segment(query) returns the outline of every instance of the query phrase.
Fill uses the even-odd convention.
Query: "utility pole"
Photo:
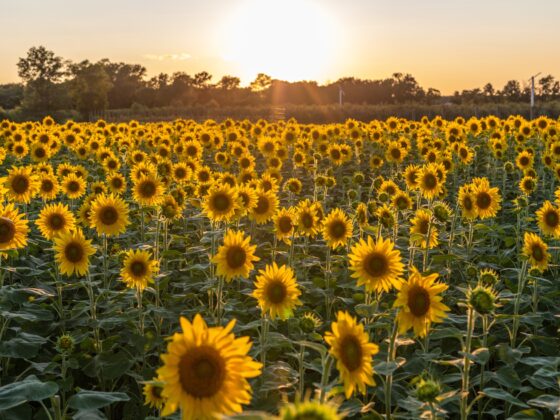
[[[339,105],[342,109],[343,103],[343,97],[345,94],[343,90],[341,85],[339,85]]]
[[[540,72],[535,75],[531,76],[531,86],[530,105],[530,120],[533,120],[534,112],[533,113],[535,102],[535,78],[541,74],[541,72]]]

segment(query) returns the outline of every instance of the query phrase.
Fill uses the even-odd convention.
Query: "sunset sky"
[[[422,86],[440,89],[445,94],[491,82],[499,89],[509,78],[525,82],[533,73],[542,72],[560,78],[560,0],[474,0],[466,1],[444,0],[220,0],[191,1],[187,0],[97,0],[92,2],[61,0],[2,0],[0,18],[0,83],[18,82],[16,63],[31,46],[43,45],[62,57],[75,61],[86,59],[96,61],[102,58],[145,65],[150,76],[163,72],[185,71],[191,74],[204,70],[210,71],[216,81],[224,74],[237,75],[247,85],[259,71],[284,80],[313,79],[323,83],[347,76],[376,79],[388,77],[395,72],[412,73]]]

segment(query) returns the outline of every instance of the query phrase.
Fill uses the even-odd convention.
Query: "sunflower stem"
[[[300,347],[300,351],[298,357],[299,378],[298,389],[299,397],[303,399],[304,391],[304,377],[305,371],[304,362],[305,348],[301,343]]]
[[[102,237],[103,245],[103,282],[105,289],[108,289],[108,257],[108,242],[107,235],[103,233]]]
[[[460,407],[461,420],[467,420],[469,413],[468,405],[469,391],[470,354],[471,352],[472,338],[474,330],[475,316],[473,308],[469,306],[467,313],[467,328],[464,349],[462,380]]]
[[[326,317],[327,322],[330,320],[331,310],[330,287],[331,267],[331,250],[330,246],[327,246],[326,258],[325,271],[325,297]]]
[[[139,332],[140,336],[144,336],[144,318],[142,300],[142,292],[138,287],[136,290],[136,294],[137,306],[139,317],[139,325],[138,323]]]
[[[319,400],[321,404],[325,402],[327,384],[329,379],[332,365],[333,359],[329,353],[322,361],[323,368],[322,372],[321,381],[320,395]]]
[[[266,364],[266,354],[267,340],[269,325],[268,316],[263,312],[261,319],[261,338],[260,336],[261,347],[260,359],[261,361],[263,371]]]
[[[388,365],[393,362],[396,356],[396,345],[395,345],[398,334],[397,312],[394,319],[391,333],[389,341],[389,345],[387,355],[387,361]],[[392,417],[392,390],[393,374],[389,373],[386,377],[385,386],[385,400],[386,416],[386,420],[390,420]]]
[[[519,271],[517,292],[515,296],[514,305],[513,324],[511,336],[511,347],[515,348],[519,326],[520,321],[519,316],[519,312],[522,293],[525,286],[527,270],[528,261],[524,260],[520,271]]]

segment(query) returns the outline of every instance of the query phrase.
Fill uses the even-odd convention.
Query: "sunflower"
[[[533,166],[534,158],[534,156],[526,150],[524,150],[518,154],[515,162],[517,167],[522,171],[527,169]]]
[[[145,383],[143,388],[143,392],[145,399],[145,405],[160,410],[164,407],[165,399],[162,394],[164,383],[155,379]]]
[[[73,231],[64,233],[54,238],[54,249],[56,253],[55,258],[58,264],[61,273],[69,276],[75,273],[80,276],[85,275],[89,269],[89,257],[95,253],[95,249],[91,244],[92,241],[85,238],[81,230],[78,229]]]
[[[458,198],[458,202],[460,207],[462,211],[462,215],[467,219],[475,219],[478,215],[477,207],[475,205],[475,197],[473,193],[470,185],[464,185],[459,188]]]
[[[423,277],[414,266],[412,269],[407,282],[403,281],[399,282],[396,287],[398,291],[397,298],[392,306],[400,309],[397,315],[397,320],[399,328],[399,332],[403,334],[411,328],[414,328],[414,334],[419,337],[426,336],[432,323],[439,323],[443,321],[449,308],[441,302],[442,298],[439,294],[449,287],[445,284],[436,282],[439,275],[435,273]]]
[[[287,245],[291,243],[291,239],[295,232],[296,227],[295,222],[296,217],[295,212],[293,208],[281,208],[276,214],[273,219],[274,229],[275,234],[277,239],[284,241]]]
[[[250,245],[251,236],[245,237],[243,231],[238,231],[228,230],[225,235],[223,245],[219,247],[217,254],[213,257],[211,262],[217,265],[217,275],[225,277],[226,281],[230,281],[237,277],[247,278],[249,274],[254,268],[253,262],[260,259],[254,253],[257,245]]]
[[[472,190],[474,198],[474,204],[476,208],[478,217],[482,219],[496,216],[497,213],[500,208],[501,197],[498,188],[496,187],[491,188],[486,178],[482,178],[479,182],[475,182]]]
[[[266,191],[260,188],[256,189],[257,201],[255,207],[251,210],[250,215],[251,219],[255,220],[257,224],[263,224],[268,222],[273,217],[277,210],[279,203],[278,198],[274,190],[270,190]]]
[[[28,227],[28,222],[24,217],[11,203],[6,205],[0,204],[0,251],[23,248],[27,245]]]
[[[542,207],[536,212],[537,222],[539,228],[543,234],[553,236],[556,238],[560,238],[560,210],[551,204],[548,200],[544,202]]]
[[[180,319],[182,333],[175,333],[168,344],[166,354],[160,355],[164,365],[156,371],[164,386],[161,396],[166,400],[162,416],[168,416],[180,408],[184,419],[209,419],[241,412],[243,404],[250,404],[252,391],[247,379],[260,376],[262,365],[251,358],[248,354],[252,344],[246,336],[238,338],[231,332],[235,324],[235,320],[230,321],[226,327],[209,327],[198,313],[191,324],[185,317]]]
[[[269,312],[272,319],[279,318],[285,320],[292,316],[295,306],[302,305],[298,298],[301,294],[296,281],[293,270],[285,265],[278,267],[275,262],[271,265],[267,265],[264,270],[260,270],[255,282],[256,289],[251,295],[257,299],[260,307],[263,313]]]
[[[60,190],[60,186],[56,177],[54,174],[48,173],[50,174],[42,174],[40,178],[40,182],[39,193],[40,197],[45,201],[49,201],[54,200],[57,196]]]
[[[235,216],[238,205],[239,199],[236,189],[235,189],[224,183],[215,183],[209,190],[202,202],[202,207],[204,212],[209,219],[214,222],[228,222]]]
[[[189,167],[184,162],[180,162],[175,164],[174,164],[172,168],[172,174],[173,178],[177,183],[182,184],[186,183],[190,178],[191,176],[191,171]]]
[[[322,231],[323,237],[327,243],[328,246],[334,249],[347,243],[348,239],[352,237],[352,222],[341,209],[333,209],[323,221]]]
[[[279,420],[301,420],[305,419],[324,420],[342,420],[343,416],[338,413],[338,406],[331,402],[322,403],[318,401],[310,400],[301,401],[297,400],[294,403],[284,404],[280,410]]]
[[[533,268],[541,272],[545,271],[548,267],[549,261],[551,256],[547,245],[537,234],[525,232],[524,237],[523,255],[527,257],[532,268]]]
[[[127,287],[131,288],[135,288],[139,291],[143,291],[149,283],[153,282],[153,276],[158,272],[158,261],[152,259],[152,256],[150,252],[145,250],[128,250],[125,254],[125,256],[120,274]]]
[[[418,186],[424,198],[431,199],[436,198],[441,193],[443,186],[443,182],[438,175],[437,166],[436,164],[431,163],[426,165],[419,169],[418,173],[416,178]]]
[[[535,190],[537,185],[538,179],[535,178],[531,176],[524,176],[519,183],[519,187],[522,192],[526,195],[531,195],[534,191]]]
[[[388,239],[381,238],[375,243],[371,237],[367,237],[367,242],[363,239],[357,244],[352,247],[349,256],[350,268],[353,272],[352,277],[357,278],[357,286],[364,285],[367,291],[388,292],[392,286],[397,285],[405,267],[401,261],[400,251],[394,249],[394,244]]]
[[[411,241],[413,244],[422,248],[427,248],[432,249],[438,245],[438,231],[432,220],[432,214],[429,210],[419,209],[411,221],[410,233],[411,235]],[[427,237],[429,232],[429,238]]]
[[[320,227],[318,214],[317,213],[317,208],[314,203],[312,203],[307,199],[299,203],[297,210],[297,222],[298,232],[303,235],[311,237],[314,237],[317,233]]]
[[[144,174],[139,176],[139,178],[135,180],[133,190],[133,199],[142,206],[155,206],[160,204],[163,199],[164,188],[159,178],[152,174]]]
[[[29,204],[31,200],[38,192],[40,188],[40,183],[37,176],[32,173],[32,166],[26,166],[24,167],[13,167],[8,171],[8,175],[4,179],[3,183],[8,192],[9,199],[16,202]]]
[[[351,316],[348,312],[339,311],[337,315],[337,321],[332,323],[331,330],[325,333],[325,340],[330,347],[329,352],[337,361],[337,368],[340,374],[344,387],[346,398],[348,398],[357,390],[362,394],[366,394],[366,385],[375,385],[373,378],[372,358],[379,350],[377,345],[369,342],[368,334],[364,330],[363,324],[357,323],[355,318]]]
[[[34,142],[31,147],[31,151],[30,155],[33,162],[45,162],[49,160],[50,156],[50,148],[40,142]]]
[[[412,201],[408,193],[407,193],[403,191],[398,191],[397,193],[393,195],[391,202],[392,205],[398,210],[402,211],[407,210],[412,208]]]
[[[238,216],[242,216],[252,211],[252,210],[257,204],[258,197],[255,189],[249,186],[245,185],[237,186],[236,187],[237,194],[239,198],[238,206],[236,210]]]
[[[59,234],[65,233],[74,230],[76,221],[74,216],[66,204],[57,203],[47,205],[42,209],[36,222],[36,224],[42,234],[47,240],[51,240]]]
[[[73,173],[71,173],[63,178],[61,182],[61,186],[62,190],[68,198],[73,199],[77,199],[84,195],[86,191],[86,181],[82,178]]]
[[[101,194],[92,201],[89,216],[90,227],[95,228],[98,234],[105,234],[110,236],[120,234],[126,231],[126,228],[129,223],[128,215],[129,211],[128,206],[124,200],[112,194],[111,195]]]
[[[112,193],[117,195],[126,192],[127,186],[126,178],[121,174],[117,172],[107,174],[107,182],[109,189]]]

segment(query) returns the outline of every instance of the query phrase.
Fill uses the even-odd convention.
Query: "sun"
[[[243,0],[229,16],[223,26],[223,32],[220,37],[223,47],[222,58],[236,66],[244,82],[251,82],[258,73],[264,73],[278,79],[290,81],[305,80],[324,80],[329,66],[333,65],[341,40],[341,36],[337,22],[333,15],[317,1],[309,0]]]

